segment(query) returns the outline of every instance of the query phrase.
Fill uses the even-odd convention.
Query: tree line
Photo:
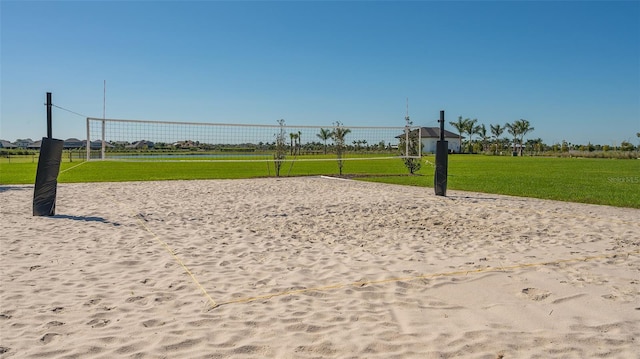
[[[605,151],[629,151],[640,150],[640,146],[636,147],[630,141],[622,141],[619,146],[584,144],[575,144],[565,141],[551,145],[545,144],[541,138],[529,139],[525,142],[525,136],[536,130],[527,119],[520,119],[511,123],[499,124],[491,124],[488,130],[484,124],[479,124],[477,119],[464,118],[460,115],[457,120],[448,123],[458,131],[462,153],[477,153],[482,152],[487,153],[500,154],[504,151],[510,149],[521,156],[525,153],[538,154],[545,152],[561,152],[579,151],[584,152]],[[463,144],[462,135],[468,136]],[[635,135],[640,139],[640,131]],[[507,133],[510,137],[505,136]]]
[[[448,122],[458,131],[461,145],[461,152],[466,152],[471,153],[478,152],[478,144],[483,152],[491,151],[491,146],[496,154],[505,148],[504,144],[511,142],[513,145],[513,151],[522,155],[524,147],[524,137],[535,129],[527,119],[518,120],[511,123],[490,125],[490,135],[484,124],[477,124],[478,120],[466,118],[459,116],[457,121]],[[501,138],[505,131],[512,136],[513,141]],[[469,135],[466,142],[463,146],[462,139],[463,134]],[[479,140],[473,142],[473,135],[479,135]]]

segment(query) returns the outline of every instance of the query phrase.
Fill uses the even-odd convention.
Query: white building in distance
[[[423,146],[422,153],[435,153],[436,151],[437,142],[440,138],[440,129],[437,127],[421,127],[421,139]],[[449,152],[454,153],[460,153],[461,145],[461,138],[458,134],[445,130],[444,133],[444,137],[445,141],[448,141],[448,146]]]

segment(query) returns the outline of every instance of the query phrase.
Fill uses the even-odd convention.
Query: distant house
[[[421,141],[423,145],[422,153],[436,153],[436,148],[437,142],[440,138],[440,129],[437,127],[421,127]],[[455,153],[459,153],[461,148],[460,138],[458,134],[445,130],[444,133],[444,137],[445,141],[448,141],[448,146],[449,152]],[[396,137],[399,138],[405,135],[400,135]]]
[[[40,150],[40,149],[42,145],[42,141],[40,140],[33,142],[27,146],[27,149]]]
[[[198,147],[198,146],[194,141],[188,140],[186,141],[179,141],[172,144],[174,147],[182,149],[188,149]]]
[[[78,149],[83,148],[86,141],[83,141],[76,138],[70,138],[66,140],[65,139],[63,146],[64,149]]]
[[[133,143],[130,145],[126,146],[126,148],[131,149],[150,149],[154,147],[154,143],[150,141],[142,140],[141,141],[137,141]]]
[[[440,139],[440,129],[437,127],[421,127],[421,137],[423,145],[424,146],[422,151],[425,153],[435,153],[437,141]],[[448,146],[449,152],[455,153],[459,153],[461,148],[461,138],[458,134],[445,130],[444,133],[444,137],[445,141],[448,141]]]
[[[10,149],[14,149],[18,147],[14,144],[8,141],[4,140],[0,140],[0,148]]]
[[[14,142],[15,145],[19,148],[25,149],[30,148],[28,147],[34,143],[34,142],[32,139],[28,138],[26,139],[19,139]]]
[[[90,144],[90,149],[93,150],[100,150],[102,147],[102,142],[101,140],[97,140],[95,141],[91,141]],[[110,149],[116,147],[110,143],[105,141],[105,148],[106,148]],[[83,140],[82,143],[83,147],[85,148],[87,140]]]

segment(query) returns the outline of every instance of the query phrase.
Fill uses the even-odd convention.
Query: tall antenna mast
[[[407,96],[407,117],[403,118],[407,121],[407,126],[409,123],[409,99]]]
[[[106,80],[104,80],[103,87],[103,119],[107,118],[106,117]]]

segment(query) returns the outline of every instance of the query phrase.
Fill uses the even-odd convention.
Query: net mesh
[[[278,125],[260,125],[148,121],[132,120],[87,118],[87,125],[87,159],[142,161],[168,161],[188,158],[206,161],[272,161],[276,158],[310,161],[335,160],[336,156],[343,160],[379,159],[388,158],[420,158],[422,148],[413,141],[408,140],[410,136],[419,136],[420,127],[351,127],[337,123],[330,126],[295,126],[287,125],[281,120]]]

